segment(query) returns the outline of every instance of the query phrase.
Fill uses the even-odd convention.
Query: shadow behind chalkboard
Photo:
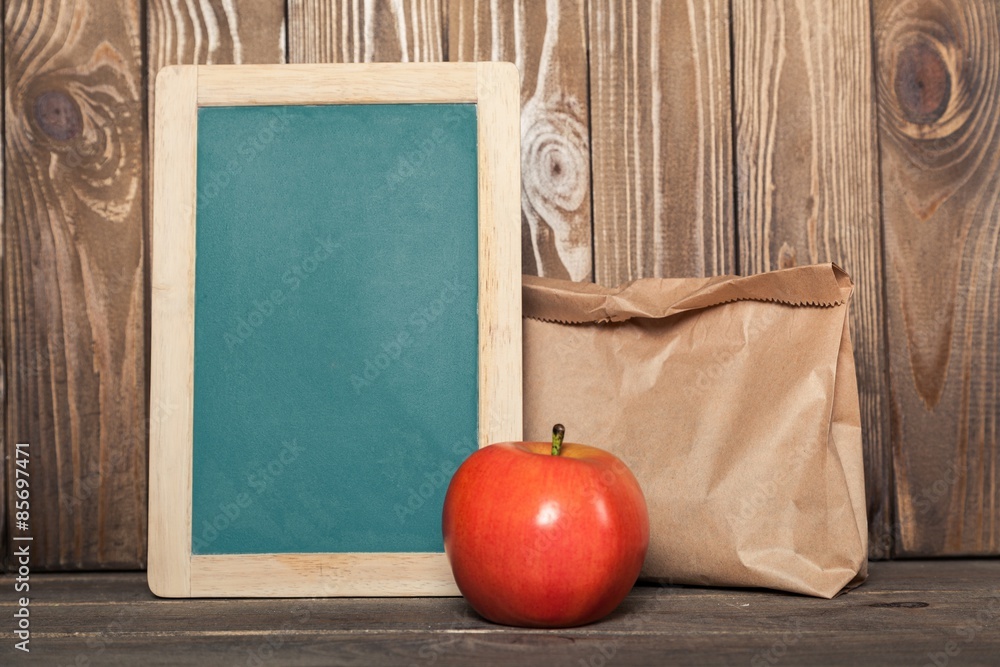
[[[478,248],[476,108],[468,104],[390,104],[333,106],[205,107],[198,111],[192,525],[192,554],[442,551],[439,514],[452,470],[477,446],[477,267]]]

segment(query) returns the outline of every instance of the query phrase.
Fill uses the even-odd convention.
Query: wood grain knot
[[[874,603],[867,606],[878,608],[905,608],[909,609],[920,608],[925,608],[929,606],[929,603],[918,601],[896,601],[898,602]]]
[[[895,91],[901,113],[909,121],[916,124],[931,124],[941,118],[948,106],[951,94],[951,78],[947,64],[939,51],[931,44],[925,41],[919,41],[904,48],[898,56],[895,77]]]
[[[83,119],[80,107],[70,95],[60,90],[42,92],[34,101],[34,114],[36,122],[43,132],[51,138],[60,141],[68,141],[79,135],[82,129]]]
[[[537,210],[548,213],[554,207],[566,212],[573,212],[580,208],[587,196],[589,177],[589,146],[586,127],[570,113],[549,108],[544,113],[532,114],[523,121],[522,132],[522,163],[525,192]]]

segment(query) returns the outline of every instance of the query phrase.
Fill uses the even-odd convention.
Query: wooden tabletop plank
[[[959,560],[902,560],[889,563],[870,562],[870,577],[857,591],[867,594],[933,590],[947,592],[973,592],[1000,585],[1000,559],[963,559]],[[38,575],[44,586],[45,595],[32,602],[38,604],[89,603],[103,601],[145,600],[159,603],[184,602],[157,598],[146,588],[146,572],[110,572],[98,574],[90,572],[66,573]],[[760,591],[731,588],[714,588],[691,586],[675,586],[667,588],[674,597],[727,598],[735,594],[755,594]],[[654,591],[661,587],[640,583],[635,589],[637,595],[648,589]],[[252,600],[254,604],[272,602],[283,605],[288,600]],[[375,599],[359,599],[367,603],[374,603]],[[797,597],[794,599],[807,600],[811,598]],[[847,598],[846,594],[837,599]]]
[[[933,665],[931,655],[948,665],[994,665],[998,646],[994,638],[977,638],[967,644],[954,644],[952,658],[944,654],[950,640],[943,636],[932,638],[912,632],[891,646],[869,632],[848,636],[832,632],[814,636],[796,635],[794,630],[775,636],[748,637],[745,644],[722,643],[714,636],[665,638],[646,636],[618,638],[577,638],[555,635],[543,637],[517,632],[496,636],[461,634],[395,636],[391,635],[302,637],[280,633],[265,637],[219,639],[212,637],[188,638],[163,637],[160,650],[151,654],[147,638],[121,635],[91,640],[90,647],[81,648],[81,639],[44,639],[49,646],[44,655],[56,665],[93,664],[107,665],[246,666],[279,665],[297,667],[344,665],[370,667],[382,665],[499,666],[579,667],[583,665],[806,665],[839,667],[862,664],[895,665]]]
[[[879,658],[879,664],[934,664],[935,657],[950,664],[989,664],[1000,652],[1000,560],[872,562],[870,580],[861,587],[832,600],[753,590],[639,586],[609,618],[586,627],[560,630],[529,630],[493,625],[473,613],[462,598],[379,598],[260,600],[163,600],[150,595],[142,573],[38,575],[31,578],[32,657],[56,664],[263,664],[277,658],[286,665],[383,664],[589,665],[682,662],[686,664],[774,664],[779,658],[791,664],[843,665]],[[16,602],[7,595],[0,604],[0,614],[13,614]],[[0,662],[13,652],[12,641],[0,646]],[[0,578],[0,587],[12,587],[12,576]]]
[[[268,634],[287,619],[291,620],[291,632],[302,635],[447,632],[506,633],[510,630],[481,619],[461,598],[316,598],[278,601],[269,604],[262,600],[149,600],[41,603],[31,606],[32,619],[41,635],[97,636],[106,631],[110,619],[122,619],[120,631],[140,634],[155,631],[184,637]],[[1000,592],[996,588],[973,591],[876,591],[845,595],[834,601],[776,595],[757,591],[736,592],[713,596],[686,595],[672,587],[636,589],[617,611],[599,623],[563,631],[572,636],[741,634],[784,632],[790,624],[805,633],[922,631],[937,632],[945,622],[974,616],[978,608],[987,608],[992,599],[1000,607]],[[550,631],[531,631],[544,635]]]

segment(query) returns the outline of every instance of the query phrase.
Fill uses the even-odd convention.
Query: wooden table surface
[[[635,664],[832,665],[891,664],[948,666],[957,665],[1000,665],[1000,559],[875,562],[868,583],[831,601],[752,590],[638,586],[613,616],[587,627],[552,631],[526,630],[493,625],[476,616],[461,598],[244,600],[170,600],[154,598],[146,586],[144,572],[30,575],[30,656],[15,650],[11,618],[15,609],[14,576],[0,577],[0,614],[4,618],[0,664],[111,665],[519,665],[594,667]]]

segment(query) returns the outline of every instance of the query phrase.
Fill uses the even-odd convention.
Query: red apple
[[[629,592],[638,577],[648,547],[649,531],[647,507],[639,484],[627,466],[610,453],[594,447],[562,442],[562,425],[555,426],[553,442],[512,442],[490,445],[473,453],[457,470],[450,483],[444,503],[443,520],[444,545],[457,585],[471,606],[485,618],[500,624],[529,627],[570,627],[594,622],[612,612]]]

